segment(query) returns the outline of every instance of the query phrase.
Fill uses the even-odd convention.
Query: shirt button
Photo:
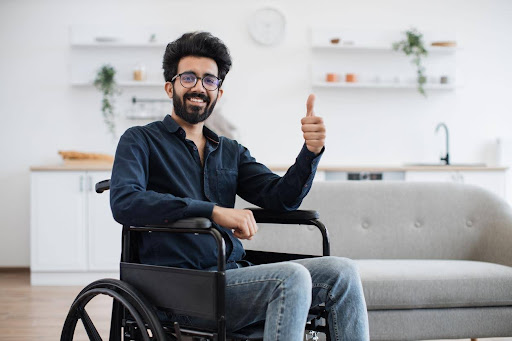
[[[195,150],[197,150],[197,147],[195,146],[192,148]]]

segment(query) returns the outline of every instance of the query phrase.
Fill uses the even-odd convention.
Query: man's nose
[[[204,87],[202,82],[202,78],[198,78],[196,83],[193,88],[191,88],[192,91],[201,92],[202,92],[206,93],[206,89]]]

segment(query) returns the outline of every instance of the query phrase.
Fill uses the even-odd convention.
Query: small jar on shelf
[[[333,83],[339,82],[339,75],[336,73],[327,73],[326,76],[326,82]]]
[[[139,63],[136,64],[133,73],[133,80],[136,81],[146,81],[147,77],[146,76],[146,68],[144,64],[139,62]]]
[[[354,73],[347,73],[345,76],[345,82],[348,83],[356,83],[357,81],[357,75]]]

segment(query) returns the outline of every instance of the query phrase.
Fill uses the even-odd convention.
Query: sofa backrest
[[[476,186],[448,183],[379,182],[375,181],[361,182],[341,182],[330,181],[314,183],[308,195],[303,202],[300,209],[314,209],[319,211],[321,220],[329,230],[331,241],[331,254],[356,259],[456,259],[477,260],[500,257],[500,255],[493,255],[492,246],[499,242],[495,229],[503,229],[503,224],[508,225],[512,237],[512,216],[510,206],[492,193]],[[317,254],[321,251],[319,233],[313,228],[295,227],[261,228],[254,242],[245,243],[247,248],[252,248],[251,244],[264,249]],[[512,248],[512,238],[506,243]]]

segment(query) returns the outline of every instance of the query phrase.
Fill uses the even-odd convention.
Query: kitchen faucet
[[[443,159],[443,157],[440,158],[441,161],[445,161],[445,165],[450,165],[449,154],[449,134],[447,125],[444,123],[442,122],[438,124],[435,130],[436,134],[437,134],[440,128],[443,127],[445,131],[446,151],[446,155]]]

